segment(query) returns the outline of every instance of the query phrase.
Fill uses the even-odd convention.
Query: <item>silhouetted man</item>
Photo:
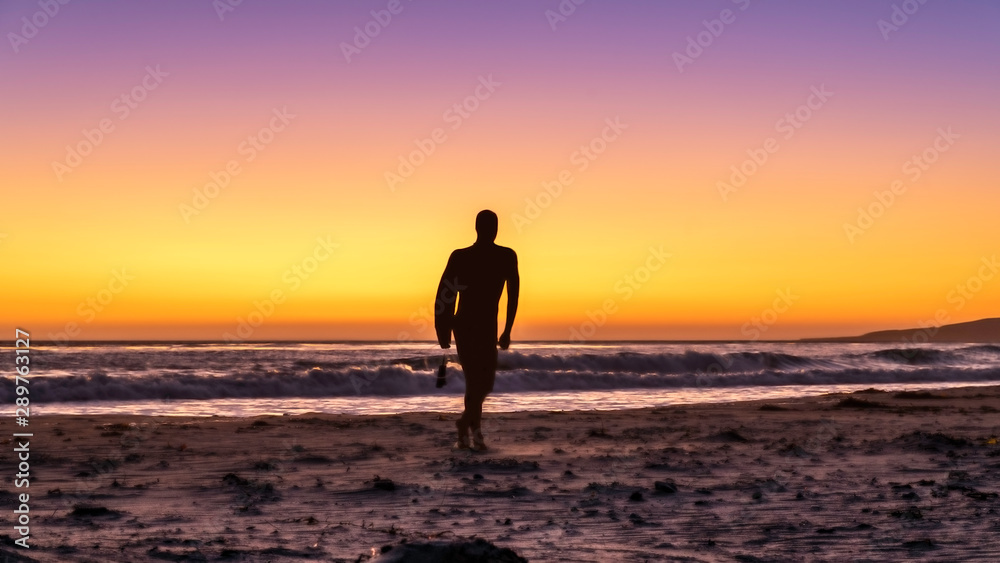
[[[496,346],[507,349],[518,303],[519,279],[516,253],[511,249],[494,244],[498,226],[498,218],[492,211],[483,210],[476,217],[477,240],[472,246],[452,252],[438,287],[435,308],[435,327],[441,348],[450,348],[451,334],[453,330],[459,360],[466,378],[465,409],[456,424],[458,432],[457,448],[469,448],[469,430],[473,436],[473,449],[481,451],[486,449],[481,429],[483,402],[494,386],[498,354]],[[497,341],[498,305],[505,283],[508,293],[505,330]],[[455,313],[455,301],[459,304]]]

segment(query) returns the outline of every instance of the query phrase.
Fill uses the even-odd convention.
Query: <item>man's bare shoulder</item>
[[[505,247],[497,245],[495,247],[508,256],[516,258],[516,254],[514,250],[508,247]]]
[[[503,257],[501,260],[504,264],[504,268],[508,270],[508,275],[514,275],[517,273],[518,265],[517,256],[514,250],[507,247],[498,246],[497,247]]]
[[[467,247],[454,250],[451,255],[451,259],[461,261],[466,258],[470,260],[483,259],[496,259],[499,255],[502,260],[508,260],[516,265],[517,259],[515,251],[511,248],[495,245],[488,246],[478,246],[474,245]]]

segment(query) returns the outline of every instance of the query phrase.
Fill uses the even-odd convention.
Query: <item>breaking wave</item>
[[[411,350],[403,354],[390,347],[318,348],[301,345],[280,347],[151,348],[138,350],[117,346],[35,352],[30,388],[32,402],[178,400],[240,398],[404,396],[463,393],[463,375],[452,354],[446,388],[435,388],[436,369],[441,360],[441,350],[431,353]],[[718,345],[649,344],[598,348],[563,344],[559,346],[536,346],[534,351],[501,352],[494,393],[636,389],[714,388],[794,385],[865,384],[944,382],[983,382],[1000,380],[1000,346],[987,345],[905,348],[869,345],[863,350],[854,345],[736,344]],[[13,385],[0,388],[0,401],[14,401]]]

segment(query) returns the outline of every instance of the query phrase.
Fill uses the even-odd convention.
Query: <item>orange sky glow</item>
[[[0,137],[1,324],[29,329],[36,339],[348,339],[433,340],[432,296],[450,251],[473,243],[475,213],[488,207],[500,216],[498,243],[518,252],[522,295],[514,339],[774,339],[835,335],[1000,316],[997,148],[1000,144],[997,7],[984,2],[931,3],[887,41],[875,23],[889,11],[849,1],[852,17],[832,15],[835,8],[751,5],[719,38],[680,72],[672,57],[726,5],[642,6],[655,16],[590,2],[553,30],[542,9],[523,2],[489,17],[414,2],[349,62],[340,48],[383,2],[324,8],[311,15],[246,2],[221,21],[210,9],[178,8],[183,17],[149,5],[106,14],[107,6],[70,4],[29,42],[1,54],[4,135]],[[16,30],[25,14],[10,5],[0,9],[0,30]],[[131,25],[115,28],[108,19],[127,18]]]

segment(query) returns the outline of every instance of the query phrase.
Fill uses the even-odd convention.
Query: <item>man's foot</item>
[[[471,448],[473,451],[482,452],[489,450],[485,443],[483,433],[482,435],[481,429],[478,428],[473,430],[473,442]]]
[[[460,419],[456,421],[457,432],[458,434],[458,439],[452,448],[456,450],[462,449],[466,449],[470,447],[469,438],[469,425]]]

